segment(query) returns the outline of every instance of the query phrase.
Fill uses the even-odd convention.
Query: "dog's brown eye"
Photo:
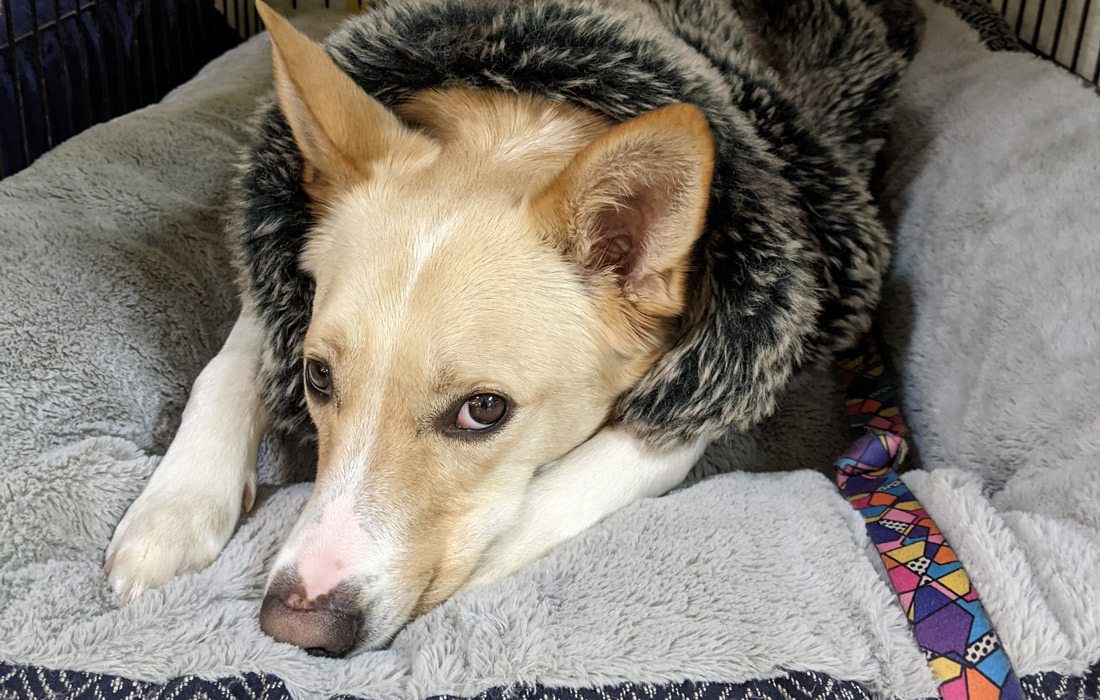
[[[456,427],[470,431],[485,431],[495,427],[503,420],[507,411],[507,402],[503,397],[493,394],[478,394],[465,401],[458,412],[455,422]]]
[[[331,369],[325,364],[315,359],[306,359],[305,364],[305,377],[307,386],[311,391],[320,401],[324,401],[331,397],[332,389]]]

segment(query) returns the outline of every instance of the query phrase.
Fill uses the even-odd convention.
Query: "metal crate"
[[[252,0],[0,0],[0,178],[25,167],[42,153],[89,126],[159,100],[170,89],[190,78],[201,66],[225,50],[263,29]],[[1096,84],[1100,83],[1100,0],[993,0],[994,8],[1001,13],[1024,45]],[[365,0],[270,0],[277,10],[290,11],[309,4],[353,13],[362,9]]]

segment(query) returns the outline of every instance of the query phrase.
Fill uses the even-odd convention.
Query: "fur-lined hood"
[[[705,113],[715,136],[716,162],[706,229],[697,250],[689,306],[678,343],[618,404],[616,417],[661,444],[745,429],[771,413],[791,374],[802,364],[844,346],[868,326],[888,261],[889,239],[869,193],[869,178],[883,137],[900,74],[915,50],[917,16],[907,0],[733,0],[623,2],[584,0],[395,0],[380,3],[344,24],[324,42],[337,63],[372,96],[391,107],[423,88],[457,85],[531,93],[571,102],[620,121],[673,102],[693,103]],[[243,291],[255,301],[268,334],[262,374],[274,428],[308,438],[312,433],[300,379],[301,344],[310,319],[313,283],[298,261],[312,222],[308,199],[300,184],[301,160],[285,120],[270,100],[258,113],[254,144],[246,154],[237,186],[232,237]]]

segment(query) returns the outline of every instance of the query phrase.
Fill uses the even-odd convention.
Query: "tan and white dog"
[[[110,583],[124,601],[183,572],[200,570],[216,557],[255,498],[257,444],[267,428],[317,439],[317,473],[312,495],[274,564],[260,615],[262,628],[276,638],[327,656],[385,644],[406,622],[457,592],[507,575],[621,507],[676,486],[699,458],[708,441],[763,420],[798,367],[846,345],[868,327],[889,257],[889,236],[878,218],[868,186],[901,72],[915,51],[919,15],[908,0],[698,0],[692,3],[645,0],[392,0],[348,22],[321,48],[258,2],[272,39],[277,106],[264,107],[241,175],[234,234],[243,310],[225,345],[196,380],[177,435],[146,488],[119,524],[105,558]]]
[[[261,618],[265,632],[318,653],[345,654],[358,640],[370,647],[385,643],[406,621],[461,589],[505,576],[622,506],[676,486],[701,454],[703,442],[671,450],[654,450],[625,429],[605,426],[614,401],[668,348],[684,304],[689,258],[703,227],[713,163],[711,131],[699,109],[679,103],[617,125],[579,108],[535,97],[461,88],[424,91],[392,113],[364,92],[321,49],[260,2],[259,9],[272,37],[278,99],[304,160],[303,180],[319,214],[302,262],[317,282],[304,356],[304,381],[319,440],[317,479],[312,496],[276,562]],[[177,436],[147,487],[118,527],[106,557],[109,580],[123,601],[178,574],[203,568],[219,553],[255,494],[257,444],[267,424],[255,378],[263,348],[260,324],[248,299],[223,349],[197,378]]]

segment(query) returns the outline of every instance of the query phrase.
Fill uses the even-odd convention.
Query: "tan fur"
[[[314,198],[323,201],[337,188],[351,185],[369,177],[375,162],[393,153],[400,153],[405,157],[426,157],[432,154],[432,144],[404,127],[392,113],[356,86],[349,76],[336,66],[321,47],[293,28],[287,20],[260,1],[257,8],[272,39],[276,90],[280,104],[304,157],[303,184]],[[345,117],[353,114],[357,116],[354,122]]]
[[[392,618],[402,620],[438,604],[462,584],[493,537],[512,520],[535,469],[579,445],[605,423],[616,397],[634,383],[672,340],[673,322],[682,309],[691,250],[701,232],[712,165],[711,133],[697,108],[681,105],[667,107],[618,126],[585,111],[532,97],[461,89],[424,92],[392,113],[357,88],[323,52],[271,12],[261,10],[275,44],[278,97],[306,162],[302,178],[324,205],[302,260],[316,281],[316,295],[303,353],[331,366],[334,394],[329,402],[309,401],[320,439],[315,499],[346,487],[356,491],[356,512],[371,531],[386,532],[395,550],[386,595]],[[464,398],[481,391],[502,394],[512,402],[507,424],[481,439],[461,439],[440,429],[439,417]],[[630,268],[611,264],[627,245],[641,246],[624,257]]]
[[[681,103],[653,111],[625,123],[589,143],[535,198],[532,206],[543,230],[551,232],[558,246],[581,266],[598,273],[607,265],[606,248],[597,245],[601,237],[627,237],[616,225],[636,224],[637,229],[648,229],[646,240],[633,242],[643,252],[637,268],[621,275],[594,275],[600,295],[605,327],[615,329],[608,341],[625,341],[635,348],[650,346],[656,353],[665,350],[674,326],[668,322],[682,312],[691,253],[703,225],[713,167],[713,139],[706,120],[697,108]],[[641,376],[655,358],[652,354],[638,358],[637,376]]]

